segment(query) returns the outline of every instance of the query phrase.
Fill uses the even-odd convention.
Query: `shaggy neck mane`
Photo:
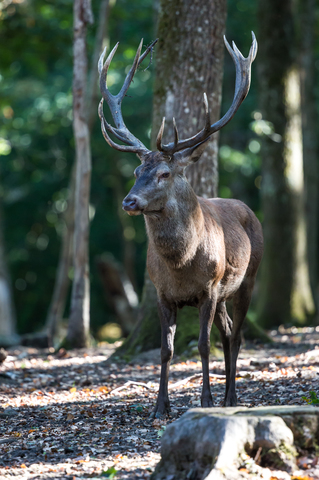
[[[146,227],[149,239],[150,246],[154,247],[158,254],[168,263],[173,267],[180,268],[191,261],[195,254],[200,240],[202,230],[204,227],[204,219],[202,211],[196,195],[192,188],[187,181],[184,179],[175,185],[174,193],[166,204],[164,209],[158,216],[145,216]]]

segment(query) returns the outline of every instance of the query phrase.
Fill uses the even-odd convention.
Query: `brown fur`
[[[176,323],[176,311],[186,305],[194,306],[199,309],[200,323],[199,351],[201,355],[203,368],[203,387],[201,399],[202,406],[209,406],[213,405],[209,382],[209,369],[210,332],[213,320],[219,328],[224,349],[226,372],[226,389],[224,405],[236,405],[235,380],[236,364],[240,343],[240,329],[248,309],[258,267],[262,257],[263,245],[261,225],[252,211],[242,201],[223,199],[205,199],[197,197],[184,176],[185,156],[169,158],[158,152],[154,152],[143,158],[144,162],[136,171],[137,180],[129,195],[123,200],[123,208],[131,214],[144,214],[149,241],[147,264],[149,275],[157,290],[159,312],[162,330],[162,367],[160,388],[154,415],[159,416],[169,411],[168,386],[169,365],[173,355],[173,346]],[[233,322],[229,317],[226,310],[225,301],[233,298]],[[193,152],[188,152],[188,160],[191,160]]]
[[[108,91],[106,83],[108,69],[117,47],[115,46],[104,63],[105,50],[99,59],[100,87],[103,97],[99,105],[102,133],[108,144],[119,151],[134,152],[140,157],[143,164],[136,169],[136,182],[129,194],[123,201],[123,209],[131,215],[144,214],[149,238],[148,269],[157,290],[162,332],[162,346],[161,350],[162,366],[160,388],[154,415],[161,415],[169,410],[168,385],[169,364],[173,355],[173,344],[176,325],[176,309],[185,305],[195,305],[199,308],[200,324],[199,349],[202,359],[203,375],[202,406],[212,406],[208,369],[211,325],[214,320],[220,331],[224,349],[226,372],[226,386],[225,405],[236,405],[235,382],[236,364],[240,341],[240,328],[247,312],[257,270],[262,254],[262,237],[260,224],[248,207],[238,201],[217,199],[207,200],[197,197],[184,176],[184,170],[188,163],[198,161],[210,136],[229,122],[248,93],[250,84],[251,65],[257,53],[257,41],[252,31],[253,42],[248,57],[244,58],[237,48],[232,49],[225,38],[225,44],[236,66],[236,93],[231,107],[221,120],[211,125],[206,94],[204,98],[206,121],[204,128],[194,136],[184,140],[179,141],[176,125],[174,142],[168,145],[162,145],[165,117],[157,137],[158,152],[151,152],[127,130],[121,112],[121,104],[139,64],[151,50],[157,40],[150,45],[141,57],[142,40],[132,66],[118,95],[114,96]],[[105,119],[103,111],[103,98],[108,103],[116,128],[111,127]],[[227,315],[225,300],[233,298],[234,322]],[[109,133],[128,145],[117,144],[110,138]]]

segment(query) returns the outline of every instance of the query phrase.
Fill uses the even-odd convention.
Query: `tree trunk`
[[[154,91],[152,135],[152,148],[156,143],[156,138],[163,116],[167,117],[163,143],[173,140],[172,120],[175,116],[180,138],[191,136],[203,127],[203,92],[207,93],[210,108],[212,124],[218,119],[220,114],[224,48],[223,39],[226,17],[226,0],[201,1],[197,0],[162,0],[159,15],[158,34],[159,40],[156,52],[156,77]],[[137,327],[120,350],[132,353],[159,347],[161,337],[156,298],[156,291],[146,272],[144,286]],[[204,153],[197,164],[188,168],[188,177],[196,193],[205,197],[217,196],[218,180],[218,135],[215,134],[210,140]],[[189,336],[184,334],[188,331],[194,331],[193,325],[198,323],[198,312],[196,308],[185,307],[178,314],[176,340],[182,334],[181,329],[186,343],[180,346],[179,351],[185,348],[190,340]],[[191,339],[195,337],[193,332]]]
[[[89,342],[90,304],[89,275],[88,249],[89,231],[89,206],[91,171],[90,136],[86,117],[85,98],[87,83],[86,25],[93,22],[90,0],[74,0],[74,51],[73,98],[73,113],[74,117],[73,124],[75,140],[76,158],[75,210],[74,250],[73,255],[74,277],[71,298],[71,309],[66,340],[68,346],[76,348],[88,346]]]
[[[74,240],[73,236],[74,232],[74,217],[75,171],[73,167],[69,189],[69,201],[68,208],[65,214],[65,221],[66,225],[64,234],[62,238],[59,262],[58,264],[55,284],[53,294],[46,321],[45,328],[48,334],[49,345],[52,345],[58,329],[58,325],[62,318],[64,312],[66,300],[70,282],[69,273],[69,269],[72,263],[72,247]],[[109,0],[103,0],[100,5],[99,16],[99,21],[96,34],[90,74],[86,101],[88,116],[88,128],[91,133],[97,114],[97,108],[98,76],[97,63],[102,47],[103,41],[106,35],[109,12]]]
[[[301,96],[302,118],[303,146],[304,169],[306,204],[307,237],[308,259],[311,288],[316,307],[317,314],[318,312],[319,300],[319,257],[318,253],[319,241],[319,170],[317,130],[318,122],[316,90],[317,81],[315,61],[315,38],[316,18],[314,14],[316,7],[316,0],[301,0],[299,4],[300,11],[298,16],[299,20],[300,61],[301,75]]]
[[[293,26],[292,1],[286,0],[278,3],[274,0],[266,2],[260,0],[259,5],[259,72],[261,108],[263,120],[270,122],[273,126],[273,133],[264,137],[262,155],[262,201],[264,217],[264,227],[265,248],[261,271],[260,294],[258,308],[260,324],[266,328],[293,321],[304,322],[313,311],[314,307],[309,282],[304,215],[304,199],[300,91],[300,74],[295,59],[295,36]]]
[[[16,324],[15,313],[13,305],[11,287],[6,263],[3,233],[3,226],[2,207],[0,204],[0,346],[7,347],[16,344],[18,340],[18,336],[16,333]]]
[[[223,37],[225,32],[226,12],[226,0],[205,1],[182,1],[162,0],[158,30],[159,41],[157,51],[157,60],[156,77],[154,91],[154,102],[152,132],[152,142],[155,147],[156,137],[163,117],[166,116],[166,124],[164,142],[173,140],[173,128],[172,119],[175,117],[181,139],[192,136],[200,130],[204,124],[203,93],[206,92],[209,103],[212,123],[218,120],[220,113],[223,71],[224,46]],[[197,163],[188,167],[188,177],[197,195],[207,198],[217,196],[218,184],[218,133],[211,137],[201,158]]]
[[[64,310],[70,282],[69,271],[72,264],[72,257],[74,233],[74,202],[75,180],[75,165],[72,169],[69,191],[68,205],[64,217],[65,225],[61,243],[60,254],[52,299],[50,304],[46,321],[45,329],[48,339],[49,346],[53,346],[56,342],[60,323],[63,317]]]
[[[125,270],[120,263],[116,261],[112,255],[108,254],[103,254],[97,258],[96,263],[104,289],[106,300],[116,314],[117,320],[122,328],[124,336],[128,336],[134,328],[136,323],[136,312],[138,304],[138,299],[133,286]]]

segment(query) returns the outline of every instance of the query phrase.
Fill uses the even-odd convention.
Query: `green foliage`
[[[132,413],[136,413],[137,411],[139,413],[143,411],[143,405],[139,404],[134,404],[136,405],[132,405],[131,410]]]
[[[113,479],[117,474],[118,472],[113,466],[107,469],[107,470],[102,472],[101,475],[103,477],[105,477],[109,479]]]
[[[162,426],[162,427],[159,431],[158,429],[157,436],[159,438],[161,438],[165,432],[166,428],[166,426]]]
[[[0,25],[1,56],[0,65],[0,86],[2,94],[0,98],[0,171],[1,179],[0,194],[5,214],[5,237],[8,261],[14,288],[14,296],[20,333],[35,330],[43,325],[52,294],[62,233],[64,229],[63,213],[67,207],[69,177],[74,158],[74,144],[72,128],[72,81],[73,1],[46,1],[16,2],[1,10]],[[95,257],[105,251],[109,251],[120,261],[124,262],[124,245],[123,228],[119,218],[120,201],[132,185],[134,169],[139,161],[134,157],[110,150],[103,138],[97,121],[92,134],[93,167],[91,205],[91,245],[92,325],[94,330],[111,318],[111,311],[106,318],[105,300],[94,262]],[[117,90],[123,81],[126,69],[132,61],[132,53],[143,34],[146,44],[153,39],[152,24],[152,1],[134,2],[118,1],[111,11],[109,29],[112,46],[118,39],[121,43],[110,70],[110,83],[112,92]],[[151,119],[151,68],[143,73],[142,66],[123,104],[123,113],[129,128],[148,145]],[[138,218],[127,235],[137,244],[136,264],[138,288],[142,287],[146,250],[143,220]],[[92,57],[96,24],[88,31],[88,57]],[[96,21],[98,17],[99,2],[93,1]]]
[[[309,397],[305,396],[302,396],[302,399],[307,403],[311,405],[315,405],[319,404],[319,398],[317,397],[317,393],[314,391],[310,391],[309,393]]]

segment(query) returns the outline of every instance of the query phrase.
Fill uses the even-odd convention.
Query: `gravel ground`
[[[176,357],[171,368],[170,382],[171,416],[162,420],[150,420],[149,415],[155,402],[160,374],[159,349],[142,354],[131,363],[112,363],[108,359],[114,350],[114,346],[105,344],[93,349],[55,352],[24,347],[19,347],[9,350],[7,358],[0,367],[0,478],[33,479],[65,478],[70,479],[85,478],[148,479],[160,458],[160,438],[165,430],[165,426],[183,414],[187,409],[200,404],[201,378],[201,365],[197,358],[186,360]],[[239,355],[237,381],[238,403],[243,406],[290,405],[306,404],[305,397],[309,399],[311,390],[318,393],[319,357],[319,327],[315,328],[292,329],[269,332],[276,343],[270,346],[246,344]],[[225,389],[224,364],[222,358],[212,357],[210,364],[212,393],[217,407],[221,404]],[[298,473],[280,477],[274,470],[269,478],[298,479],[319,479],[316,456],[308,457],[301,453]],[[251,479],[247,461],[242,470]]]

